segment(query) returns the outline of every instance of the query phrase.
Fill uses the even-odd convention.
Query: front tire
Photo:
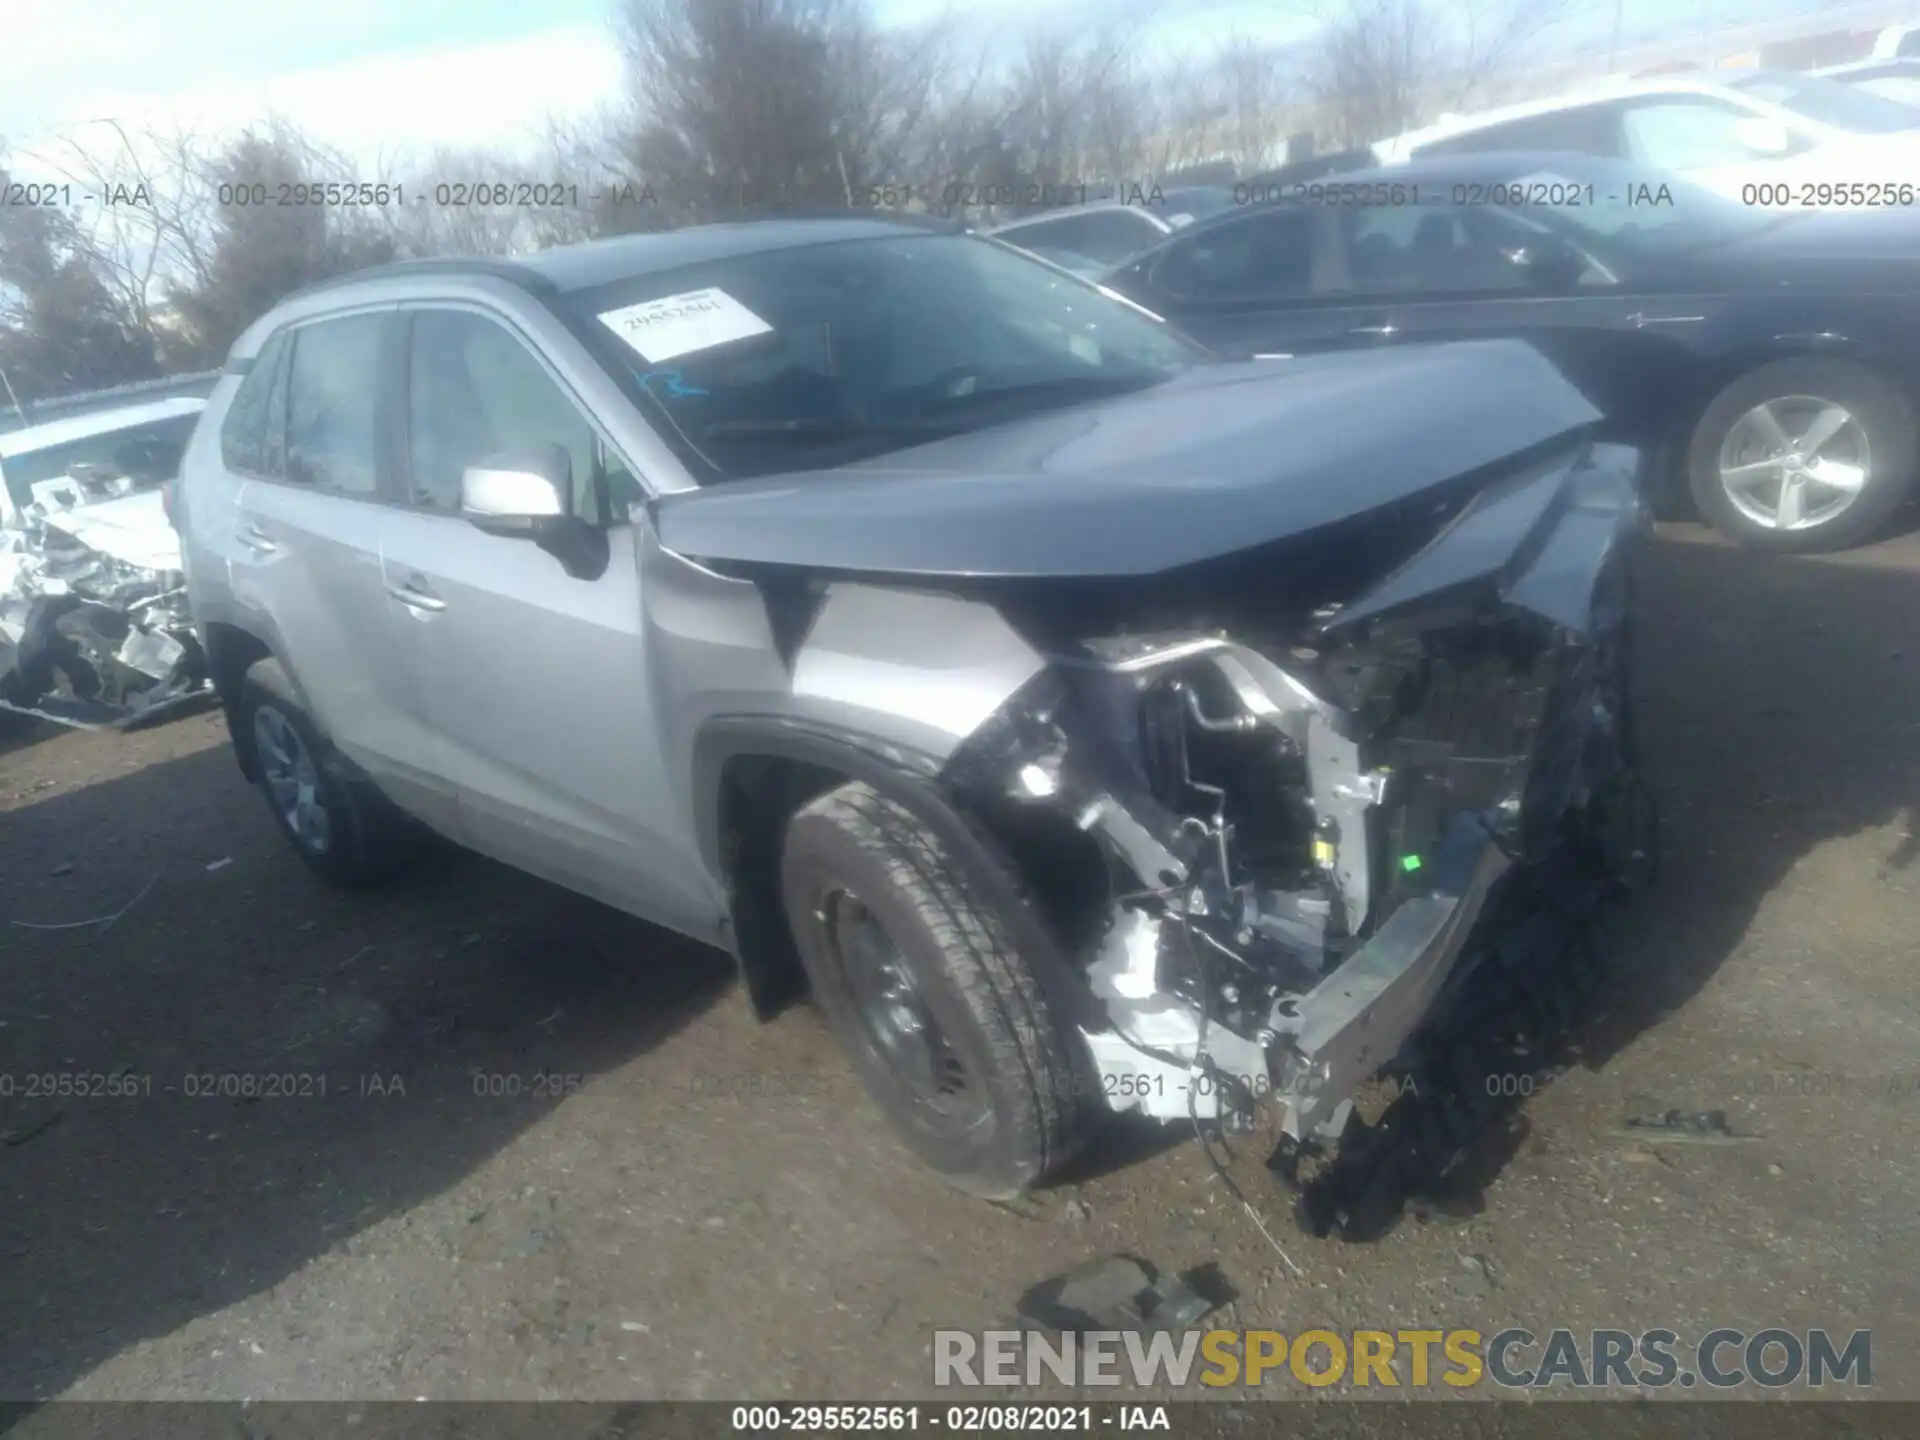
[[[1803,552],[1840,549],[1862,542],[1880,529],[1910,493],[1920,460],[1913,409],[1897,387],[1851,360],[1801,357],[1763,365],[1732,382],[1709,405],[1694,432],[1687,455],[1690,486],[1703,518],[1727,535],[1753,548]]]
[[[251,771],[278,827],[309,867],[335,885],[358,889],[383,882],[403,869],[411,855],[413,834],[408,822],[366,781],[355,777],[303,707],[279,661],[266,658],[247,670],[233,718],[235,744],[250,747]]]
[[[782,855],[782,891],[787,915],[815,996],[868,1090],[910,1149],[958,1188],[986,1198],[1016,1197],[1058,1169],[1080,1140],[1073,1050],[1005,923],[939,836],[911,812],[863,783],[849,783],[807,804],[789,822]]]

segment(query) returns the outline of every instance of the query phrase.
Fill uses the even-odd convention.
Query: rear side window
[[[280,410],[270,403],[284,356],[286,342],[284,333],[272,336],[258,354],[229,407],[221,429],[222,460],[228,470],[254,474],[276,474],[266,466],[269,441],[277,452]]]
[[[304,325],[295,332],[288,386],[285,477],[298,483],[352,496],[372,496],[377,491],[377,423],[380,346],[386,315],[370,313]]]
[[[1415,148],[1412,158],[1524,151],[1553,151],[1602,156],[1617,156],[1620,150],[1615,110],[1605,106],[1583,106],[1545,113],[1482,128]]]

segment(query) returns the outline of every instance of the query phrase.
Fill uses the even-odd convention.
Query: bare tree
[[[277,119],[242,135],[209,162],[205,174],[216,196],[205,273],[173,280],[167,291],[185,325],[184,339],[198,359],[209,362],[222,356],[244,327],[296,288],[393,257],[397,249],[393,234],[365,209],[326,203],[297,203],[317,185],[353,179],[353,168],[345,158]]]
[[[75,133],[51,144],[37,158],[94,202],[74,212],[76,242],[86,249],[128,326],[154,334],[154,309],[163,299],[160,281],[169,276],[205,274],[212,196],[203,180],[200,141],[189,131],[130,130],[111,117],[82,125]]]
[[[398,250],[414,255],[508,255],[536,247],[536,215],[539,210],[564,207],[572,197],[564,183],[533,166],[486,151],[440,149],[411,173],[406,188],[414,193],[412,203],[385,212]]]
[[[1281,102],[1279,60],[1271,47],[1261,45],[1245,34],[1235,32],[1221,46],[1213,58],[1212,81],[1222,123],[1222,147],[1245,174],[1265,169],[1284,158],[1284,139],[1276,133]]]
[[[1324,30],[1311,45],[1303,77],[1306,90],[1322,109],[1323,124],[1337,142],[1356,147],[1413,127],[1435,112],[1468,104],[1496,74],[1519,63],[1545,33],[1567,16],[1570,0],[1493,0],[1493,8],[1476,0],[1445,8],[1435,0],[1341,0],[1339,7],[1324,14]]]
[[[0,206],[0,370],[5,372],[9,389],[23,401],[144,378],[158,372],[153,336],[130,321],[71,214],[52,205],[24,203]],[[0,163],[0,189],[11,179],[5,166]]]
[[[846,12],[856,0],[626,0],[620,15],[621,35],[641,115],[629,156],[675,218],[692,219],[738,215],[769,207],[845,204],[848,200],[846,107],[834,84],[846,64],[835,52],[849,23]]]

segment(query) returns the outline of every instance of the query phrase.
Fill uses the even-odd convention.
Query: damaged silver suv
[[[290,298],[241,337],[189,451],[177,506],[194,615],[241,765],[304,860],[335,882],[371,883],[404,864],[421,828],[729,951],[763,1013],[810,986],[879,1107],[926,1163],[971,1192],[1010,1196],[1056,1170],[1104,1109],[1223,1122],[1272,1101],[1294,1137],[1326,1132],[1464,982],[1463,941],[1511,875],[1579,843],[1628,767],[1624,548],[1639,526],[1635,452],[1594,443],[1597,413],[1532,349],[1505,341],[1224,364],[1102,290],[990,239],[900,220],[766,221],[618,239],[507,262],[416,262],[354,275]]]

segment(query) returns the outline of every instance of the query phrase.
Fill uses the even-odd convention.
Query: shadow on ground
[[[706,1010],[732,975],[727,958],[474,856],[434,855],[390,891],[358,896],[329,891],[296,861],[222,746],[172,758],[0,813],[0,1351],[0,1398],[52,1395],[116,1351],[237,1301],[462,1179],[572,1093],[579,1080],[617,1068]],[[81,737],[107,772],[127,764],[131,736]],[[126,906],[113,923],[29,930],[112,914]]]
[[[1914,862],[1920,783],[1920,574],[1913,536],[1837,557],[1800,558],[1738,550],[1695,532],[1653,546],[1640,572],[1637,637],[1645,766],[1663,812],[1660,890],[1629,916],[1618,940],[1618,976],[1582,1038],[1588,1064],[1602,1067],[1641,1032],[1693,997],[1740,948],[1760,907],[1801,861],[1829,840],[1883,827],[1893,831],[1875,874],[1849,877],[1859,887],[1881,885]]]

